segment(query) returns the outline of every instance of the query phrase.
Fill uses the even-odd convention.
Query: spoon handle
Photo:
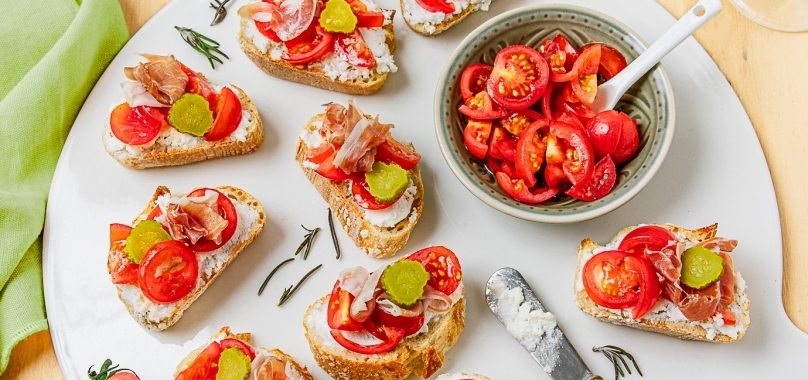
[[[628,89],[634,83],[672,50],[720,11],[722,7],[721,0],[701,0],[689,10],[666,32],[643,53],[635,60],[617,75],[599,87],[597,97],[592,107],[595,112],[614,108],[620,98]]]

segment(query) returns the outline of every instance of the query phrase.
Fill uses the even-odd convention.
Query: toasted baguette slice
[[[402,17],[410,28],[421,35],[428,36],[434,36],[439,34],[458,23],[477,10],[487,11],[492,0],[471,0],[449,1],[455,5],[456,13],[452,14],[434,13],[428,11],[422,7],[414,0],[399,0],[402,12]]]
[[[281,59],[281,50],[277,50],[273,56],[272,42],[258,32],[252,20],[241,16],[238,38],[240,46],[250,60],[266,73],[279,78],[328,90],[357,95],[369,95],[378,91],[384,85],[389,72],[379,72],[375,69],[367,78],[360,77],[355,79],[340,80],[339,77],[333,79],[321,68],[314,64],[293,65]],[[389,10],[382,10],[386,20],[383,28],[385,35],[385,43],[391,56],[395,50],[395,40],[392,21],[395,11]],[[259,39],[270,45],[258,47],[253,39]],[[276,49],[283,49],[281,44]]]
[[[437,380],[492,380],[485,376],[473,373],[467,373],[463,373],[443,374],[434,379]]]
[[[750,324],[749,303],[746,291],[746,285],[738,271],[734,271],[735,281],[735,298],[729,309],[736,314],[736,329],[727,329],[732,326],[718,327],[724,323],[720,318],[715,317],[702,321],[690,321],[684,318],[673,303],[663,298],[659,300],[655,308],[639,320],[635,320],[631,318],[629,309],[619,310],[600,307],[587,295],[580,276],[583,265],[593,254],[594,249],[603,248],[587,238],[582,241],[578,254],[578,263],[576,271],[574,286],[575,301],[580,309],[602,321],[664,334],[686,340],[692,340],[727,343],[736,341],[742,338]],[[699,242],[715,237],[717,229],[717,224],[694,230],[690,230],[671,224],[655,224],[671,231],[675,235],[686,242],[688,248]],[[633,226],[622,229],[607,247],[613,248],[617,246],[624,236],[637,226]],[[671,317],[664,310],[667,305],[680,314],[680,317]]]
[[[424,378],[430,377],[443,365],[446,351],[454,345],[465,325],[465,292],[448,313],[428,323],[428,332],[406,338],[392,351],[383,354],[371,355],[358,354],[347,350],[338,344],[330,334],[330,329],[327,324],[326,308],[329,298],[328,294],[309,306],[303,320],[305,335],[315,359],[320,367],[332,377],[339,380],[398,380],[405,379],[412,373]]]
[[[108,154],[124,166],[135,169],[143,169],[155,167],[182,165],[215,158],[246,154],[256,151],[259,146],[263,141],[264,135],[263,125],[255,105],[245,92],[234,85],[230,85],[241,101],[243,111],[249,113],[249,123],[246,128],[246,134],[237,130],[229,136],[221,140],[213,142],[206,141],[203,137],[197,137],[179,132],[171,128],[166,128],[151,146],[144,148],[134,148],[126,145],[114,136],[108,119],[102,133],[102,141]]]
[[[158,331],[166,329],[178,321],[185,311],[238,255],[260,233],[266,222],[266,216],[262,205],[257,199],[239,188],[227,186],[216,187],[216,189],[230,198],[238,212],[238,226],[230,240],[221,247],[213,251],[196,255],[199,262],[199,271],[197,285],[193,291],[178,301],[170,303],[160,304],[155,303],[145,297],[137,284],[116,284],[118,296],[134,319],[144,327]],[[168,188],[161,186],[156,189],[152,198],[141,214],[133,220],[132,225],[146,218],[156,205],[157,198],[165,194],[171,195]]]
[[[409,215],[392,227],[380,227],[372,224],[364,218],[364,210],[354,201],[350,188],[350,181],[335,182],[321,176],[312,169],[304,165],[305,157],[307,148],[302,139],[298,139],[296,150],[296,159],[306,176],[328,204],[333,213],[349,236],[360,249],[368,255],[375,258],[386,258],[392,256],[405,245],[423,210],[424,189],[418,165],[411,170],[411,179],[417,190]],[[324,114],[321,113],[308,120],[306,128],[313,128],[314,124],[322,121]],[[411,151],[415,151],[412,144],[405,144]]]
[[[229,326],[223,326],[218,333],[211,338],[210,342],[200,347],[185,357],[177,367],[173,376],[175,377],[189,366],[204,349],[213,341],[219,341],[229,338],[234,338],[250,345],[256,353],[256,358],[253,362],[252,371],[250,379],[261,380],[274,380],[264,371],[268,370],[268,362],[256,363],[255,360],[264,359],[268,357],[274,358],[281,361],[285,367],[285,372],[290,380],[312,380],[312,377],[305,366],[300,365],[291,356],[276,348],[272,349],[261,348],[252,346],[252,333],[232,333]]]

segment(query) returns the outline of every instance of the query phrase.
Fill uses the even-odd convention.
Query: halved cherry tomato
[[[541,119],[530,124],[519,136],[516,147],[515,169],[517,178],[523,179],[528,187],[534,187],[537,182],[535,175],[541,168],[545,155],[546,146],[539,133],[539,130],[545,128],[548,124],[545,119]]]
[[[124,241],[128,238],[131,233],[132,227],[123,224],[117,223],[111,223],[110,226],[110,245],[119,242]]]
[[[215,242],[204,237],[201,238],[194,244],[190,247],[196,252],[207,252],[215,250],[222,246],[230,240],[235,232],[238,225],[238,214],[235,207],[229,197],[215,189],[209,188],[199,188],[188,194],[188,197],[197,197],[204,196],[207,190],[215,191],[218,195],[217,202],[217,210],[220,216],[227,220],[228,225],[222,232],[221,243],[217,244]]]
[[[225,138],[235,131],[240,123],[242,118],[242,107],[241,102],[237,95],[228,87],[223,87],[216,100],[216,109],[214,112],[215,118],[212,126],[210,130],[205,136],[206,141],[217,141]]]
[[[653,251],[659,251],[668,246],[671,241],[677,240],[675,236],[669,230],[658,226],[649,225],[637,227],[624,236],[619,245],[618,250],[624,251],[630,254],[643,254],[646,249]]]
[[[628,66],[625,58],[617,49],[605,44],[601,44],[601,51],[600,66],[598,72],[603,78],[605,80],[609,80]]]
[[[316,164],[320,164],[326,159],[337,151],[338,151],[341,146],[339,145],[334,145],[326,143],[321,143],[318,147],[314,148],[309,148],[306,152],[306,160]]]
[[[433,13],[442,12],[440,13],[450,14],[454,13],[455,9],[454,3],[448,2],[444,0],[415,0],[419,5],[428,11]]]
[[[368,47],[358,29],[354,29],[354,31],[348,34],[335,34],[335,38],[336,42],[334,47],[336,52],[345,56],[348,63],[360,67],[370,68],[375,66],[376,62],[373,54]]]
[[[569,182],[560,164],[546,164],[544,171],[544,177],[547,187],[558,190],[561,193],[562,187],[568,186]]]
[[[138,273],[138,282],[143,293],[147,298],[156,303],[169,303],[179,300],[191,292],[196,285],[198,274],[198,263],[195,255],[191,248],[181,241],[169,240],[154,245],[146,253],[141,261]]]
[[[318,174],[330,180],[335,181],[342,181],[346,180],[351,177],[349,174],[344,172],[341,168],[337,167],[333,164],[333,161],[338,152],[336,151],[323,161],[315,171]]]
[[[505,158],[498,148],[502,140],[510,138],[507,131],[503,128],[499,126],[494,126],[493,129],[488,147],[487,155],[494,159],[501,160],[505,159]]]
[[[502,49],[497,55],[494,62],[494,68],[487,84],[487,92],[496,103],[505,108],[512,110],[520,110],[528,108],[536,102],[544,92],[548,82],[549,74],[549,68],[547,62],[538,51],[524,45],[511,45]]]
[[[502,171],[495,174],[498,183],[506,193],[518,201],[528,204],[537,204],[548,200],[555,196],[558,192],[556,189],[543,188],[532,190],[528,187],[522,179],[514,179]]]
[[[359,331],[363,329],[363,324],[354,320],[350,315],[350,307],[355,297],[350,293],[340,288],[340,282],[338,279],[332,290],[327,307],[327,317],[329,328],[347,331]]]
[[[589,297],[597,304],[607,308],[620,309],[634,306],[638,302],[643,280],[640,273],[629,267],[625,261],[629,255],[621,251],[607,251],[596,254],[585,263],[582,271],[584,289]]]
[[[218,362],[223,350],[221,346],[218,342],[212,342],[195,358],[187,368],[178,374],[175,380],[215,380],[218,369]]]
[[[403,329],[392,327],[382,327],[387,339],[380,343],[368,346],[360,345],[344,337],[341,330],[333,329],[330,332],[333,338],[342,346],[348,350],[359,354],[372,355],[385,353],[393,350],[404,338],[405,334]]]
[[[125,246],[125,240],[131,234],[132,227],[122,224],[114,223],[110,225],[110,245],[107,264],[111,279],[113,284],[133,284],[137,282],[138,265],[130,261],[128,256],[123,250]]]
[[[624,119],[619,114],[619,112],[612,110],[607,110],[599,113],[587,123],[586,128],[595,155],[595,159],[599,160],[603,157],[614,154],[621,137]]]
[[[574,65],[575,77],[571,80],[572,90],[575,96],[586,106],[590,107],[596,96],[597,92],[597,75],[601,54],[601,44],[592,44],[584,47]]]
[[[500,163],[501,172],[505,174],[510,178],[516,178],[515,164],[511,161],[506,160],[502,160]],[[495,175],[496,177],[496,172]]]
[[[282,43],[282,41],[275,32],[276,31],[272,30],[271,22],[262,22],[256,20],[255,23],[256,27],[260,33],[272,41],[276,43]]]
[[[553,39],[559,48],[559,50],[565,52],[566,56],[565,65],[567,71],[571,71],[575,61],[577,60],[579,53],[560,32]]]
[[[222,351],[232,347],[236,347],[249,357],[251,361],[256,357],[255,353],[251,346],[242,341],[238,339],[232,338],[227,338],[219,341]]]
[[[379,12],[353,12],[357,18],[357,22],[356,27],[374,28],[383,26],[385,21],[384,13]]]
[[[627,256],[625,259],[626,267],[630,270],[640,273],[641,283],[639,298],[632,310],[632,319],[639,319],[653,309],[661,294],[661,290],[656,270],[651,262],[647,258],[640,256]]]
[[[499,154],[503,159],[512,163],[516,162],[516,151],[517,139],[509,135],[508,134],[505,138],[491,143],[493,150]]]
[[[481,120],[469,119],[466,127],[464,130],[464,144],[472,156],[478,159],[484,159],[488,150],[488,143],[492,128],[492,122],[489,120]]]
[[[420,154],[409,149],[407,146],[388,136],[385,142],[378,146],[376,152],[375,159],[388,164],[393,163],[397,164],[405,170],[410,170],[417,166],[421,158]]]
[[[594,162],[592,148],[583,131],[565,123],[555,121],[550,124],[550,133],[556,137],[564,140],[568,147],[565,153],[565,158],[562,167],[573,185],[588,182],[592,176],[594,166]],[[548,153],[549,151],[549,142],[548,144]],[[548,156],[548,163],[550,161]]]
[[[627,114],[621,112],[620,114],[623,119],[621,136],[613,155],[614,160],[617,165],[623,164],[633,158],[639,147],[639,136],[636,121],[628,116]]]
[[[207,100],[211,111],[215,111],[216,109],[217,93],[211,84],[206,80],[184,64],[180,63],[181,69],[188,77],[188,81],[186,85],[186,92],[200,95]]]
[[[465,100],[463,105],[459,106],[459,111],[467,117],[480,120],[489,120],[505,117],[509,112],[494,102],[486,91],[482,91]]]
[[[351,187],[352,196],[356,202],[361,208],[369,210],[379,210],[388,208],[397,202],[397,199],[390,202],[380,202],[371,194],[363,173],[359,173],[351,177],[352,182]]]
[[[616,182],[617,174],[615,164],[608,154],[595,165],[593,173],[589,181],[578,183],[565,193],[579,200],[590,202],[604,197],[612,190]]]
[[[430,275],[428,283],[431,287],[447,295],[451,295],[458,287],[462,278],[462,270],[459,261],[453,251],[443,246],[430,246],[422,249],[413,253],[405,259],[421,263]]]
[[[380,307],[376,307],[371,317],[376,324],[383,327],[396,327],[404,330],[404,335],[407,336],[411,335],[419,331],[423,325],[425,320],[425,315],[422,313],[414,317],[396,316],[390,314]]]
[[[541,120],[546,120],[546,118],[537,112],[529,109],[514,112],[501,120],[501,123],[504,128],[513,135],[517,136],[527,127],[532,123]]]
[[[460,82],[460,89],[461,95],[464,101],[486,89],[486,84],[494,66],[482,63],[472,63],[464,69],[461,75]]]
[[[130,107],[128,103],[124,102],[113,109],[110,116],[110,124],[113,135],[119,140],[128,145],[144,145],[154,140],[158,135],[166,122],[163,115],[155,108],[144,106]]]
[[[294,65],[301,65],[318,60],[334,48],[333,35],[318,25],[314,25],[314,28],[310,31],[305,32],[301,35],[294,39],[286,42],[287,52],[282,55],[282,60]]]
[[[539,51],[546,60],[550,70],[550,80],[553,81],[554,75],[559,75],[567,72],[565,65],[567,57],[567,53],[561,50],[556,42],[550,39],[544,40],[539,48]]]

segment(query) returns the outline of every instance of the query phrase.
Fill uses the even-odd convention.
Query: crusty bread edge
[[[122,292],[123,287],[137,285],[115,285],[119,298],[133,318],[141,325],[149,329],[159,331],[165,330],[177,322],[191,305],[226,268],[255,238],[261,231],[266,223],[266,214],[262,205],[258,200],[244,190],[229,186],[220,186],[215,188],[237,202],[244,204],[257,211],[258,218],[251,228],[248,235],[244,241],[236,245],[230,253],[230,257],[226,260],[218,271],[213,272],[210,278],[197,289],[178,301],[176,310],[166,319],[155,323],[144,318],[139,318],[132,305],[124,298]],[[169,188],[160,185],[155,191],[147,206],[132,222],[133,227],[139,221],[145,219],[155,206],[157,198],[164,194],[170,194]]]
[[[601,246],[587,238],[582,241],[578,253],[578,257],[573,286],[573,291],[576,304],[584,312],[591,315],[601,321],[663,334],[685,340],[704,341],[708,342],[727,343],[739,340],[744,336],[750,323],[749,297],[742,297],[743,303],[739,305],[743,316],[735,323],[741,323],[743,327],[736,338],[717,332],[713,340],[707,339],[708,331],[694,322],[688,321],[659,321],[655,322],[644,319],[635,320],[599,306],[588,296],[585,290],[577,290],[581,270],[585,257],[585,252]],[[695,242],[706,240],[716,236],[717,228],[716,224],[693,230],[688,229],[671,224],[651,224],[666,228],[675,234],[687,236],[688,240]],[[623,229],[615,236],[610,244],[614,244],[637,226],[631,226]]]
[[[435,25],[435,31],[431,33],[427,30],[424,23],[415,23],[407,17],[406,6],[405,0],[399,0],[402,11],[402,17],[408,26],[415,32],[424,36],[430,37],[435,36],[445,31],[460,22],[472,13],[482,9],[478,6],[481,4],[472,4],[470,5],[460,13],[455,15],[450,15],[440,23]]]
[[[477,380],[491,380],[489,377],[475,373],[462,372],[464,373],[449,373],[443,374],[435,378],[434,380],[445,380],[450,379],[453,375],[455,378],[460,377],[467,378]]]

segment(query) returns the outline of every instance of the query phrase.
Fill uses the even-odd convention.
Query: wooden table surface
[[[782,222],[785,278],[783,283],[784,301],[787,313],[799,328],[808,332],[808,278],[800,275],[808,272],[808,249],[808,234],[798,231],[808,231],[808,198],[808,170],[800,169],[800,162],[808,163],[808,129],[805,125],[804,102],[808,79],[802,64],[793,64],[807,58],[808,33],[783,33],[763,28],[742,16],[727,0],[723,0],[724,9],[696,33],[696,38],[712,57],[730,82],[748,113],[762,146],[772,174]],[[48,332],[43,332],[34,335],[18,345],[13,352],[8,370],[0,376],[0,380],[35,379],[62,379]],[[134,33],[169,0],[120,0],[130,32]],[[678,18],[698,0],[657,0],[669,11]]]

